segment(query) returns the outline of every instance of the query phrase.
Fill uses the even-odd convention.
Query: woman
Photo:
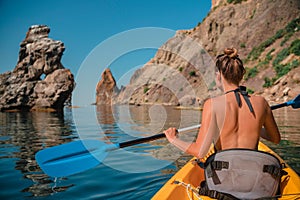
[[[190,143],[180,140],[177,136],[177,132],[175,128],[170,128],[164,132],[169,142],[173,144],[182,150],[198,158],[204,158],[208,152],[212,143],[217,151],[240,148],[245,149],[257,150],[260,137],[266,139],[275,143],[279,143],[280,139],[280,134],[271,110],[268,104],[264,98],[259,96],[249,96],[244,87],[238,86],[245,73],[242,61],[239,59],[236,48],[226,48],[223,54],[217,56],[216,63],[216,84],[225,94],[205,101],[203,109],[201,127],[199,131],[198,136],[195,142]]]

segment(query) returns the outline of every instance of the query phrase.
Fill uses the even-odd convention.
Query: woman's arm
[[[261,131],[260,136],[261,134],[261,137],[274,143],[277,144],[280,142],[281,138],[280,133],[278,129],[278,127],[275,120],[271,109],[267,102],[265,100],[266,107],[265,105],[266,110],[265,121],[263,125],[264,127]]]
[[[166,136],[170,143],[171,143],[183,151],[196,157],[201,158],[205,157],[210,148],[211,145],[214,137],[215,137],[217,129],[217,125],[214,112],[213,111],[212,104],[212,100],[208,99],[204,104],[202,116],[201,128],[200,128],[196,142],[186,142],[181,140],[176,137],[177,133],[175,128],[170,128],[164,132]]]

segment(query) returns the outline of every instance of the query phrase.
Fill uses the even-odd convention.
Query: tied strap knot
[[[249,99],[248,92],[246,91],[246,87],[244,86],[239,86],[239,87],[233,90],[231,90],[224,93],[226,94],[232,92],[234,92],[237,102],[239,107],[243,106],[242,105],[241,99],[239,93],[242,95],[251,113],[254,113],[254,110],[251,103]]]

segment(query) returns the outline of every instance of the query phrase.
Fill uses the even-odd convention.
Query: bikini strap
[[[242,95],[251,113],[254,113],[254,110],[251,103],[249,99],[248,92],[246,91],[246,87],[244,86],[240,86],[236,89],[232,90],[226,92],[225,94],[232,92],[234,92],[239,108],[240,106],[241,108],[242,104],[239,93]]]

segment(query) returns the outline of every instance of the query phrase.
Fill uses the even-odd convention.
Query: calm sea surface
[[[14,112],[8,113],[0,113],[0,199],[135,199],[150,199],[159,189],[189,158],[170,145],[163,139],[126,148],[111,154],[98,166],[84,172],[67,177],[56,179],[49,177],[42,172],[35,162],[35,153],[44,148],[69,142],[80,139],[94,139],[109,143],[118,143],[138,137],[143,137],[158,133],[170,126],[181,128],[188,127],[199,123],[201,112],[196,110],[177,110],[172,107],[153,106],[147,107],[143,106],[135,107],[120,106],[111,108],[102,106],[91,106],[82,108],[70,109],[65,109],[64,114],[45,113],[41,112],[25,113]],[[283,108],[273,111],[282,135],[282,142],[278,145],[266,143],[285,160],[299,173],[300,169],[300,110],[295,110],[291,108]],[[192,140],[195,136],[196,130],[181,135],[186,140]]]

